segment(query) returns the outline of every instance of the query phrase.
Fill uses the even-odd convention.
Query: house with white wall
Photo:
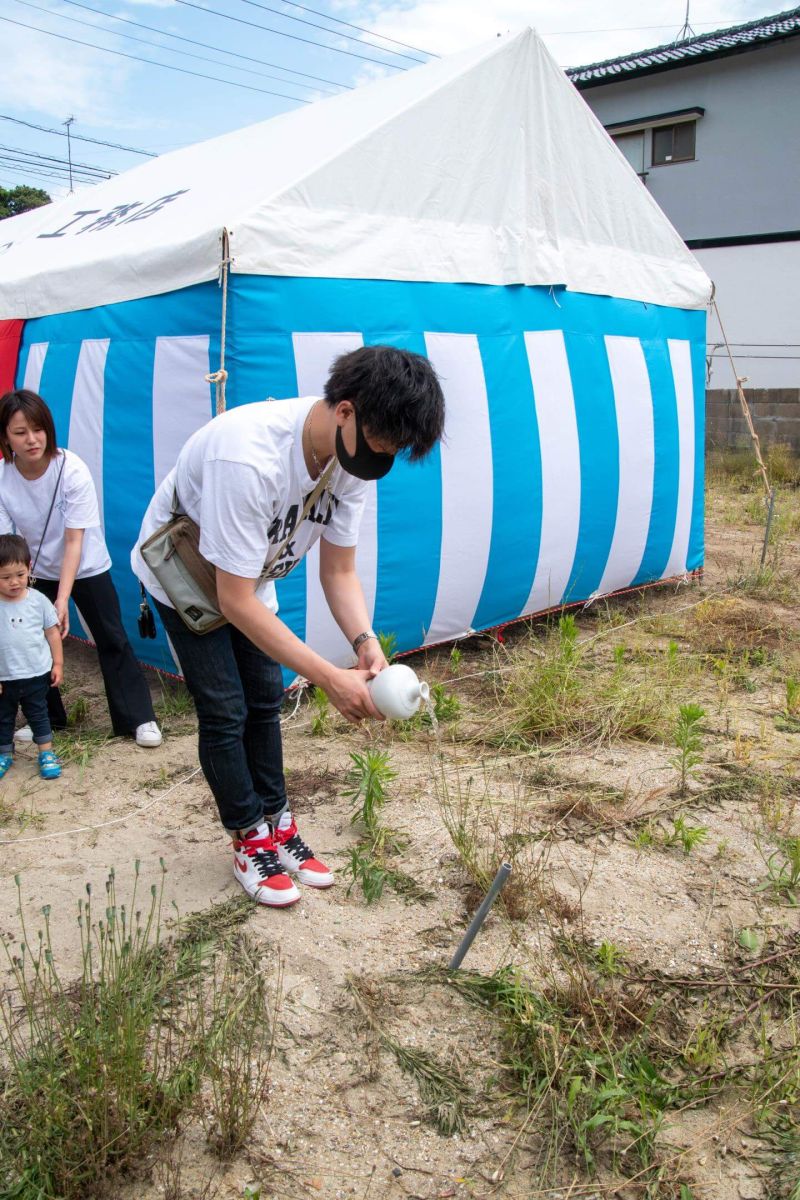
[[[800,448],[800,11],[799,7],[770,17],[601,62],[568,69],[567,74],[716,285],[716,300],[739,374],[757,406],[781,402],[786,389],[797,390],[796,429],[783,431]],[[712,313],[708,324],[709,390],[730,389],[735,383],[719,326]]]

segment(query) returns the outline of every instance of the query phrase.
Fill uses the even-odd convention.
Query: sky
[[[0,186],[37,185],[56,197],[68,194],[66,126],[69,117],[75,191],[112,172],[121,172],[145,161],[141,152],[160,154],[264,119],[381,77],[532,24],[561,66],[580,65],[673,41],[684,26],[687,0],[561,0],[560,4],[531,0],[311,0],[302,4],[278,0],[47,0],[0,0]],[[752,0],[691,0],[689,22],[698,35],[768,15],[786,7]]]

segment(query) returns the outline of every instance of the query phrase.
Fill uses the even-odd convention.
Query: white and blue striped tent
[[[229,231],[231,262],[224,333],[228,407],[276,396],[319,393],[333,356],[361,344],[388,343],[427,354],[440,374],[447,401],[446,440],[422,465],[400,461],[369,495],[357,560],[376,628],[396,635],[399,650],[450,639],[556,606],[696,570],[703,562],[703,424],[706,276],[533,32],[525,32],[145,164],[98,187],[0,225],[0,319],[24,318],[16,382],[41,392],[53,409],[61,437],[92,469],[131,639],[142,659],[171,667],[167,646],[137,638],[138,589],[127,564],[144,508],[189,434],[212,416],[215,396],[205,376],[219,366],[223,332],[219,268],[222,229]],[[316,650],[337,661],[348,662],[349,649],[327,613],[312,555],[278,586],[282,615]]]

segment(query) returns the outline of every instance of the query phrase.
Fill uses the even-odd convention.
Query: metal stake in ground
[[[503,863],[498,870],[496,875],[486,896],[478,909],[449,965],[449,970],[455,970],[459,968],[477,933],[484,921],[492,905],[508,879],[512,869],[510,863]]]

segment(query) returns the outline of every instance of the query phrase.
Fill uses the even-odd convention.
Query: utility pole
[[[70,116],[63,124],[66,126],[68,146],[69,180],[69,194],[73,194],[74,189],[73,184],[71,153],[70,126],[74,121],[74,116]]]
[[[687,39],[696,35],[690,23],[690,0],[687,0],[684,23],[677,35],[675,39],[676,43]]]

